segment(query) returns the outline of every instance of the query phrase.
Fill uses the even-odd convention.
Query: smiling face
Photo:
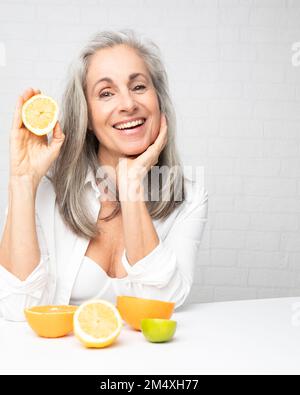
[[[116,166],[118,159],[123,156],[132,156],[141,154],[154,142],[158,135],[160,127],[160,112],[158,98],[149,73],[144,62],[134,49],[124,45],[118,45],[112,48],[107,48],[97,51],[91,58],[87,75],[87,88],[86,92],[89,115],[89,127],[96,136],[100,144],[98,155],[101,164]],[[118,130],[114,125],[133,119],[147,119],[142,127],[124,132]],[[133,134],[127,133],[137,131]]]

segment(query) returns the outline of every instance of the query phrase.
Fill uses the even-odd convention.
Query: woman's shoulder
[[[208,202],[208,192],[207,190],[201,181],[191,179],[186,177],[184,178],[185,186],[185,196],[184,203],[180,207],[180,211],[177,218],[178,220],[183,219],[187,217],[194,216],[196,217],[199,216],[202,218],[207,216]]]
[[[44,175],[46,176],[43,176],[40,182],[38,187],[38,191],[51,190],[55,191],[54,190],[54,187],[52,181],[51,182],[51,177],[48,175]]]
[[[202,181],[198,180],[194,180],[190,178],[185,177],[185,200],[188,206],[189,205],[201,205],[208,200],[208,192],[204,185]]]
[[[36,197],[36,203],[37,209],[42,209],[51,204],[54,204],[56,197],[55,190],[52,181],[47,176],[43,176],[41,180],[38,187]]]

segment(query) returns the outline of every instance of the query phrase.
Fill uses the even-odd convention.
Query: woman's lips
[[[139,134],[143,132],[145,128],[144,128],[147,121],[147,119],[142,125],[138,125],[137,127],[130,129],[122,129],[124,130],[116,129],[115,127],[115,129],[120,135],[125,136],[130,136]]]

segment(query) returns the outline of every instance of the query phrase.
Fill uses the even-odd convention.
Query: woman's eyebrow
[[[140,76],[143,76],[148,82],[148,78],[145,74],[141,73],[134,73],[130,75],[129,76],[128,80],[131,81],[135,79]],[[95,88],[99,83],[104,81],[110,83],[114,83],[112,79],[108,77],[104,77],[100,79],[94,84],[93,91]]]

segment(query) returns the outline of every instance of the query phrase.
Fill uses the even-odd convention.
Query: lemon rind
[[[29,100],[25,102],[22,108],[22,121],[27,129],[33,133],[40,136],[48,134],[49,132],[53,130],[58,119],[58,106],[55,100],[53,99],[49,96],[41,94],[40,94],[32,96]],[[53,119],[49,125],[45,128],[43,129],[39,129],[31,127],[31,125],[27,123],[25,113],[25,111],[29,104],[36,100],[38,98],[43,98],[48,100],[52,102],[55,106],[55,111]]]
[[[85,302],[79,306],[75,313],[73,318],[74,334],[87,346],[94,347],[103,345],[103,346],[111,344],[119,335],[123,326],[123,321],[120,314],[118,310],[114,305],[107,301],[98,299],[100,300],[92,300]],[[86,306],[90,304],[95,304],[98,303],[104,304],[110,307],[114,312],[118,323],[118,327],[116,329],[109,337],[101,338],[95,338],[82,330],[78,322],[78,317],[82,309]]]

